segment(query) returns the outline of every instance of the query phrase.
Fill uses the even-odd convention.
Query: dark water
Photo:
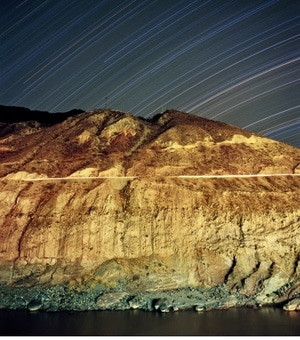
[[[209,311],[198,313],[194,311],[186,311],[163,314],[157,312],[131,311],[94,311],[70,313],[66,312],[49,313],[45,312],[13,311],[0,311],[0,335],[42,335],[46,336],[65,335],[112,335],[116,336],[125,335],[167,335],[171,336],[180,335],[292,335],[300,335],[300,312],[285,312],[276,308],[264,308],[257,310],[242,308],[237,309]]]

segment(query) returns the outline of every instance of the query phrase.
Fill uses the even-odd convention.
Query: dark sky
[[[1,30],[1,73],[0,104],[54,112],[68,111],[75,108],[86,110],[108,107],[140,116],[149,117],[159,112],[172,108],[228,123],[300,147],[300,39],[300,1],[294,0],[265,1],[251,0],[135,0],[25,0],[15,1],[0,0],[1,8],[0,20]]]

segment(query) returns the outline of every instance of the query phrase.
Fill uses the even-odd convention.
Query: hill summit
[[[226,124],[210,120],[189,114],[172,110],[155,116],[149,120],[138,118],[126,113],[107,110],[96,110],[91,112],[80,113],[69,117],[58,123],[46,126],[37,121],[27,121],[3,124],[0,133],[1,138],[0,142],[2,161],[0,168],[0,176],[21,171],[31,173],[36,172],[43,176],[51,177],[60,176],[68,176],[73,173],[87,169],[92,173],[97,175],[104,171],[113,171],[115,175],[145,176],[162,175],[199,175],[224,174],[293,173],[299,171],[299,149],[293,147]]]
[[[164,311],[193,308],[197,310],[271,304],[283,304],[285,309],[297,309],[300,290],[299,234],[300,198],[300,150],[296,148],[229,125],[173,110],[169,110],[150,119],[143,119],[118,111],[100,109],[89,112],[78,112],[58,121],[45,124],[38,120],[2,122],[0,132],[0,201],[0,308],[20,308],[54,310],[126,309],[133,308]]]

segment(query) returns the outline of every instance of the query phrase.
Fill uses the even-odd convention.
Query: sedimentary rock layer
[[[81,289],[92,289],[91,283],[100,284],[111,294],[118,293],[119,300],[131,294],[179,289],[211,289],[224,284],[229,293],[237,293],[259,304],[287,302],[299,296],[300,268],[300,180],[299,176],[300,150],[295,148],[228,125],[175,111],[167,112],[148,121],[118,112],[97,110],[71,117],[61,123],[46,127],[31,123],[3,124],[0,142],[1,159],[0,206],[0,284],[12,287],[27,287],[81,284]],[[105,308],[105,297],[98,299],[98,308]]]

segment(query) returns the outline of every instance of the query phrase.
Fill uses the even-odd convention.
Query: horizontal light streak
[[[300,176],[300,174],[285,173],[283,174],[229,174],[219,175],[215,174],[209,175],[161,175],[137,176],[101,176],[97,177],[92,176],[88,177],[79,177],[73,176],[65,177],[47,178],[49,177],[41,178],[23,178],[18,179],[10,178],[2,178],[1,180],[8,181],[6,180],[13,181],[53,181],[88,180],[116,179],[133,179],[164,178],[171,178],[190,179],[213,178],[242,178],[265,177],[277,177],[296,176]]]

